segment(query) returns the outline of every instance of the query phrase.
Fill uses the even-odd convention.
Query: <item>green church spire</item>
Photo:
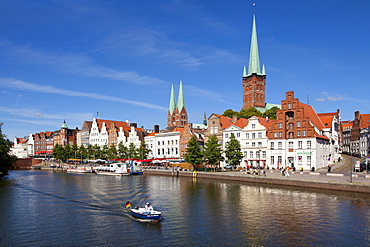
[[[252,32],[250,48],[250,54],[248,71],[248,75],[250,75],[254,73],[259,74],[260,74],[260,66],[258,48],[257,34],[256,25],[256,19],[254,14],[253,19]]]
[[[178,101],[177,106],[179,114],[180,113],[183,107],[184,108],[186,109],[184,96],[182,82],[182,78],[180,81],[180,84],[178,96]]]
[[[64,119],[64,122],[62,124],[61,129],[68,129],[68,127]]]
[[[174,91],[174,87],[172,83],[170,98],[169,111],[171,115],[172,115],[174,111],[176,108],[176,101]]]

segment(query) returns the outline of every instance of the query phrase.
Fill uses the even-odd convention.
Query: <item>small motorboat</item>
[[[161,212],[155,210],[149,205],[150,206],[149,209],[147,207],[143,208],[137,208],[139,207],[132,208],[130,209],[133,216],[141,219],[150,220],[160,220],[161,218]],[[126,207],[131,207],[131,204],[127,203],[129,204],[126,204]],[[148,206],[148,203],[147,204]]]

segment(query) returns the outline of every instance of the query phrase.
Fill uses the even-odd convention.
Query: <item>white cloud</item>
[[[329,93],[327,92],[322,92],[322,94],[323,96],[319,98],[316,98],[316,101],[322,101],[320,102],[327,101],[337,101],[344,100],[346,99],[346,95],[339,95],[337,94],[333,95],[329,95]]]
[[[147,84],[154,85],[168,83],[161,79],[140,74],[134,71],[122,71],[104,67],[96,64],[92,58],[84,54],[78,53],[72,53],[62,54],[55,52],[51,52],[34,49],[29,46],[15,46],[5,42],[0,42],[0,49],[2,46],[4,54],[6,54],[10,57],[14,57],[19,60],[34,64],[46,65],[55,70],[65,73],[84,77],[99,78],[103,78],[115,80],[124,81],[135,84]]]
[[[4,87],[13,88],[19,90],[23,90],[44,93],[52,94],[56,94],[73,97],[71,96],[91,98],[93,99],[109,101],[118,102],[139,106],[147,108],[155,109],[160,110],[167,110],[167,108],[160,106],[143,102],[136,101],[110,96],[94,93],[88,93],[70,90],[63,89],[54,87],[54,86],[31,83],[20,80],[9,78],[0,78],[0,85]]]

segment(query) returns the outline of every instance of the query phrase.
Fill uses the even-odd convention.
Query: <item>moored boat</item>
[[[131,171],[130,167],[125,163],[113,163],[106,166],[100,166],[96,168],[95,169],[96,174],[99,175],[120,176],[123,176],[130,175],[130,171]]]
[[[65,170],[69,173],[92,173],[95,171],[90,167],[76,167],[74,168],[68,168]]]

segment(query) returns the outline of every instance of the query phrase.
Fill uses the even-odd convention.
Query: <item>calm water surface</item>
[[[223,246],[370,246],[370,200],[367,195],[313,190],[300,190],[283,187],[261,186],[251,184],[198,179],[150,176],[110,177],[91,174],[69,174],[50,171],[31,170],[27,171],[12,171],[9,177],[0,181],[0,246]],[[126,201],[131,201],[132,205],[142,206],[146,201],[150,201],[155,208],[163,212],[167,219],[157,223],[139,222],[132,218],[125,208]]]

